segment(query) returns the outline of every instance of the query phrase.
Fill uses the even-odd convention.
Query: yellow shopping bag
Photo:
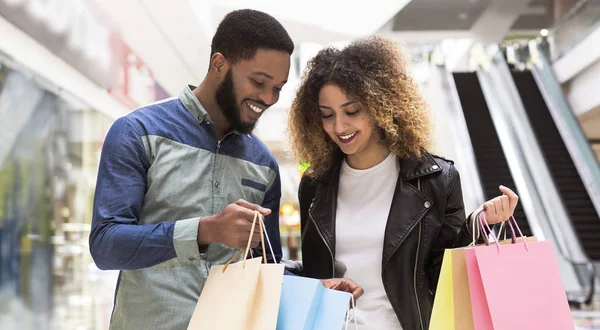
[[[278,312],[280,301],[284,270],[284,264],[267,264],[264,238],[268,239],[264,233],[262,219],[256,211],[250,233],[254,232],[257,221],[261,231],[264,264],[261,263],[261,258],[247,259],[251,244],[251,235],[246,249],[241,251],[226,264],[212,267],[187,329],[192,330],[263,330],[276,329]],[[231,263],[240,257],[242,252],[245,252],[242,260],[236,263]]]
[[[431,330],[455,330],[454,313],[453,280],[453,276],[452,257],[451,250],[446,250],[444,254],[435,298],[429,328]]]

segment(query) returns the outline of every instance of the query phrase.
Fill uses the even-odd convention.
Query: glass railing
[[[600,214],[600,167],[594,152],[591,147],[587,138],[584,134],[578,120],[569,105],[553,72],[552,67],[547,59],[541,52],[537,44],[533,40],[530,44],[530,50],[533,75],[547,104],[552,116],[570,154],[581,178],[598,214]]]
[[[576,45],[588,35],[600,26],[600,0],[581,0],[575,4],[572,8],[559,19],[555,23],[553,27],[553,34],[554,44],[552,61],[557,60],[572,49]]]

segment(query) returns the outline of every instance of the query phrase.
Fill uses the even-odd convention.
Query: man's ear
[[[222,77],[224,77],[229,69],[230,64],[227,60],[221,53],[217,52],[211,56],[210,66],[210,70],[214,72],[217,76]]]

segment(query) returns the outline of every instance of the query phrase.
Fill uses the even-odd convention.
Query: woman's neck
[[[383,161],[389,156],[390,152],[388,149],[380,145],[377,145],[352,155],[346,155],[346,161],[351,168],[361,170],[368,169],[375,166],[379,164]]]

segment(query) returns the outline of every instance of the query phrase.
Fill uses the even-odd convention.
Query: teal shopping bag
[[[351,294],[344,292],[326,289],[320,281],[315,279],[293,276],[284,276],[282,291],[278,315],[277,330],[332,330],[343,329],[346,322],[346,315],[351,299]]]

